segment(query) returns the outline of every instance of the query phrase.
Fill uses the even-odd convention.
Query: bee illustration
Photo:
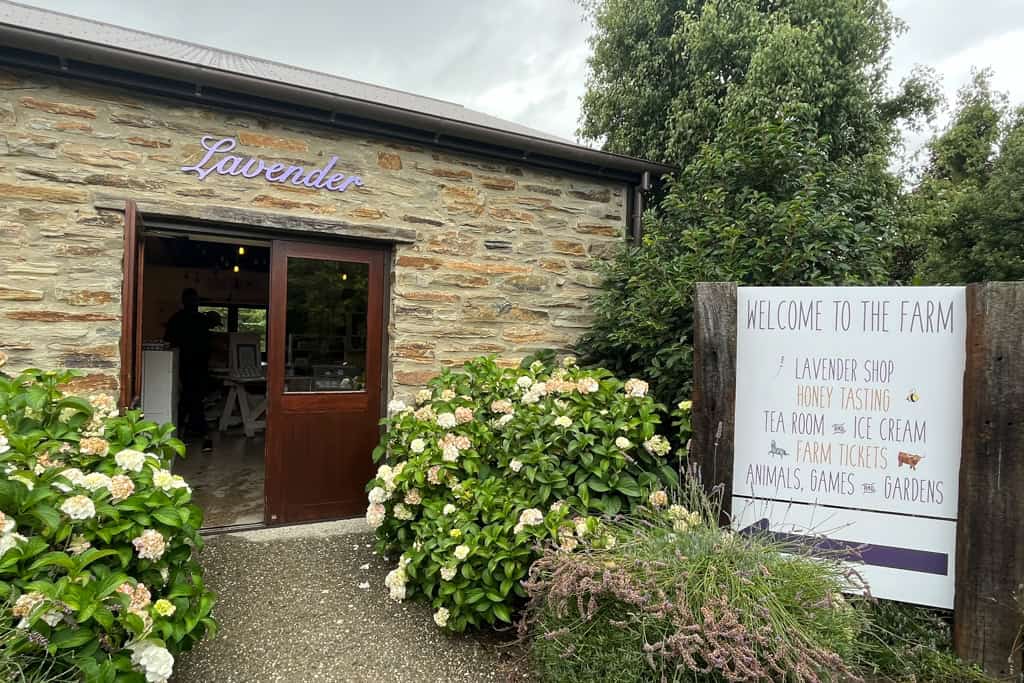
[[[906,400],[911,403],[917,403],[920,399],[920,395],[917,391],[912,389],[907,395]]]

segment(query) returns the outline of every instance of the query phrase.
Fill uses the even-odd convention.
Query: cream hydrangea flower
[[[474,412],[468,407],[461,406],[456,408],[454,413],[457,424],[465,424],[472,421],[474,418]]]
[[[394,506],[393,513],[395,518],[401,521],[411,521],[415,516],[414,512],[409,509],[404,503],[398,503]]]
[[[132,479],[125,475],[115,475],[111,480],[110,489],[112,496],[112,501],[116,503],[125,500],[135,492],[135,485]]]
[[[441,607],[434,613],[433,618],[435,622],[439,627],[444,628],[446,627],[449,619],[450,613],[448,609],[444,607]]]
[[[520,460],[516,459],[512,459],[509,464],[509,468],[516,473],[520,472],[523,466],[523,464]]]
[[[414,438],[410,444],[410,451],[416,454],[421,454],[425,449],[426,445],[426,441],[421,438]]]
[[[106,456],[109,451],[109,442],[102,438],[98,437],[87,437],[79,440],[79,451],[84,454],[102,456]]]
[[[529,389],[533,383],[533,379],[530,377],[525,375],[519,377],[516,381],[516,385],[521,389]]]
[[[160,532],[153,529],[147,529],[139,536],[131,541],[136,550],[139,558],[154,561],[159,560],[165,552],[166,546],[165,538]]]
[[[616,447],[623,450],[629,449],[633,446],[632,442],[627,438],[622,436],[618,436],[614,442]]]
[[[572,421],[569,417],[564,415],[560,415],[553,420],[555,425],[560,427],[567,428],[572,425]]]
[[[457,568],[453,566],[443,566],[440,570],[441,578],[445,581],[451,581],[455,576],[457,572]]]
[[[496,399],[490,405],[491,412],[501,414],[509,414],[513,412],[513,407],[512,402],[506,399]]]
[[[440,395],[441,400],[446,401],[450,401],[456,397],[456,392],[451,389],[444,389]]]
[[[569,355],[564,357],[562,361],[562,366],[565,368],[571,368],[577,364],[577,359],[574,355]]]
[[[519,533],[529,526],[535,526],[541,524],[544,519],[543,512],[535,508],[531,508],[521,511],[518,522],[514,528],[514,533]]]
[[[456,507],[453,503],[449,503],[444,506],[442,510],[442,514],[447,516],[456,512]]]
[[[503,414],[497,421],[496,424],[499,427],[503,427],[509,423],[514,417],[514,413]]]
[[[443,445],[442,459],[446,462],[456,462],[459,457],[459,450],[454,443],[448,443]]]
[[[671,449],[670,444],[666,438],[660,435],[656,435],[643,442],[644,447],[651,455],[665,456]]]
[[[147,683],[166,683],[173,673],[174,658],[168,650],[154,641],[143,640],[127,645],[126,649],[131,651],[131,663],[139,671],[144,674]]]
[[[577,389],[579,393],[585,395],[597,392],[599,389],[599,382],[593,378],[586,377],[578,380],[577,383]]]
[[[416,393],[415,400],[417,405],[421,405],[431,400],[432,398],[432,394],[431,390],[427,389],[421,389]]]
[[[466,559],[470,553],[470,547],[464,544],[460,544],[454,549],[453,553],[457,560],[462,561]]]
[[[147,455],[146,453],[132,449],[123,449],[114,456],[115,463],[122,469],[126,471],[141,472],[145,463]]]
[[[633,378],[626,381],[624,388],[627,396],[637,398],[645,397],[648,392],[649,387],[648,383],[639,379]]]
[[[87,550],[91,547],[91,544],[84,535],[79,534],[72,536],[68,550],[74,555],[79,555]]]
[[[79,468],[69,468],[62,471],[60,475],[76,486],[83,486],[85,476]]]
[[[451,412],[446,412],[437,415],[436,422],[440,427],[448,429],[456,427],[457,421],[455,414]]]
[[[59,509],[74,520],[82,520],[94,518],[96,513],[94,502],[89,498],[82,495],[76,495],[65,500]]]
[[[368,501],[372,504],[382,504],[391,498],[391,494],[381,487],[377,486],[372,488],[368,495]]]
[[[10,451],[9,441],[7,437],[0,431],[0,454]]]
[[[385,578],[385,585],[389,590],[390,598],[396,602],[400,602],[404,600],[406,596],[406,575],[404,569],[400,567],[389,572]]]
[[[387,409],[389,414],[393,415],[396,414],[401,413],[407,410],[407,406],[405,402],[399,399],[392,399],[388,404]]]
[[[668,503],[668,497],[666,491],[658,489],[652,492],[649,496],[648,501],[651,506],[657,508],[665,507]]]
[[[434,409],[429,405],[425,405],[414,411],[414,417],[418,420],[429,422],[434,420],[436,416]]]
[[[383,504],[377,503],[371,503],[368,507],[366,513],[366,523],[373,529],[377,529],[382,525],[386,516],[386,509]]]
[[[84,476],[81,485],[90,491],[96,491],[102,488],[110,489],[112,481],[110,477],[100,472],[93,472]]]
[[[422,496],[418,488],[414,488],[409,490],[406,494],[404,498],[404,503],[408,505],[419,505],[422,501]]]

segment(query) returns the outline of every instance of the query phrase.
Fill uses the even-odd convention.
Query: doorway
[[[149,419],[174,422],[188,442],[187,456],[173,466],[193,487],[195,502],[205,511],[205,528],[302,522],[360,515],[365,507],[364,485],[373,475],[372,451],[379,438],[383,396],[384,309],[387,298],[386,249],[344,243],[339,240],[297,241],[233,226],[188,226],[169,219],[149,219],[146,228],[133,202],[127,202],[122,344],[122,405],[143,407]],[[183,308],[183,295],[196,297],[190,319],[200,321],[208,342],[201,401],[182,402],[181,356],[191,357],[167,331],[172,317]]]
[[[265,463],[267,319],[270,291],[270,243],[192,233],[157,232],[143,235],[142,364],[141,406],[148,420],[175,423],[178,435],[186,444],[186,457],[175,461],[172,468],[192,485],[194,501],[204,510],[204,527],[213,528],[258,524],[265,520]]]

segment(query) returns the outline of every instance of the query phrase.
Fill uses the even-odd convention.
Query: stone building
[[[210,364],[221,362],[250,413],[243,425],[249,437],[267,427],[266,522],[347,515],[357,509],[382,406],[393,397],[406,398],[440,370],[481,354],[495,354],[509,364],[538,349],[568,347],[588,325],[588,301],[599,282],[594,260],[607,259],[637,233],[644,190],[667,169],[648,162],[596,151],[453,104],[0,1],[0,346],[14,367],[66,367],[81,370],[74,391],[118,393],[124,405],[143,403],[164,386],[173,398],[176,381],[143,383],[156,371],[145,360],[158,352],[183,288],[196,290],[216,338]],[[223,427],[229,435],[240,400],[229,395]],[[299,449],[308,455],[301,477],[284,455]],[[247,355],[246,339],[257,343],[256,356]],[[313,485],[343,478],[353,485]],[[255,356],[257,371],[238,367]],[[350,453],[336,457],[338,442]]]

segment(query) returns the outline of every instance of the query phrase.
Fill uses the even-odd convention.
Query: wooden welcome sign
[[[844,557],[857,565],[875,597],[953,609],[958,654],[1001,676],[1021,667],[1021,653],[1013,650],[1020,623],[1012,600],[1024,578],[1024,346],[1024,283],[992,283],[962,287],[739,287],[731,283],[699,283],[695,300],[693,452],[706,485],[724,488],[729,523],[740,531],[756,530]]]

